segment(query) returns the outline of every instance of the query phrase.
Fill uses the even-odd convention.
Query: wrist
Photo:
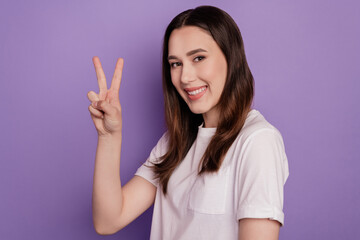
[[[121,142],[122,136],[121,132],[116,132],[118,133],[106,134],[98,135],[98,140],[104,142]]]

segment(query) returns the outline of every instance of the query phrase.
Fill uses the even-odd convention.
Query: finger
[[[104,100],[100,100],[100,101],[93,102],[92,105],[94,108],[100,111],[102,111],[107,115],[112,116],[116,114],[116,108],[115,108],[108,103],[108,102]]]
[[[94,116],[98,118],[103,118],[104,116],[104,114],[100,111],[96,109],[91,105],[90,104],[88,108],[90,112],[93,116]]]
[[[102,66],[100,60],[96,55],[92,60],[94,65],[97,77],[99,88],[99,96],[100,100],[101,100],[105,99],[107,90],[107,86],[106,79]]]
[[[98,101],[100,100],[98,94],[97,94],[93,91],[89,91],[87,94],[87,96],[90,102]]]
[[[114,73],[111,84],[111,89],[117,93],[119,92],[120,86],[122,75],[123,66],[124,62],[123,58],[118,58],[115,68]]]

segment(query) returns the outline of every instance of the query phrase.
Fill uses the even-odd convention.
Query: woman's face
[[[227,65],[226,58],[217,44],[208,32],[200,28],[193,26],[185,26],[173,31],[170,36],[168,45],[169,51],[168,60],[170,64],[171,79],[173,84],[192,112],[196,114],[203,114],[206,127],[216,127],[219,116],[219,112],[217,108],[218,103],[225,84],[227,72]]]

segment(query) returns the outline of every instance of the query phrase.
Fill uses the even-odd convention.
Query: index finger
[[[115,68],[113,77],[111,85],[111,89],[118,93],[120,88],[121,81],[122,75],[123,66],[124,62],[123,58],[118,58]]]
[[[99,93],[99,98],[100,100],[104,100],[106,96],[107,91],[107,87],[106,78],[103,69],[101,65],[101,63],[98,57],[96,56],[92,58],[97,77],[100,92]]]

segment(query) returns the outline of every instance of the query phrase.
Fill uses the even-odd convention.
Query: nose
[[[196,77],[196,72],[193,66],[190,64],[183,63],[181,75],[181,79],[180,79],[183,84],[185,84],[189,83],[193,81],[195,81]]]

